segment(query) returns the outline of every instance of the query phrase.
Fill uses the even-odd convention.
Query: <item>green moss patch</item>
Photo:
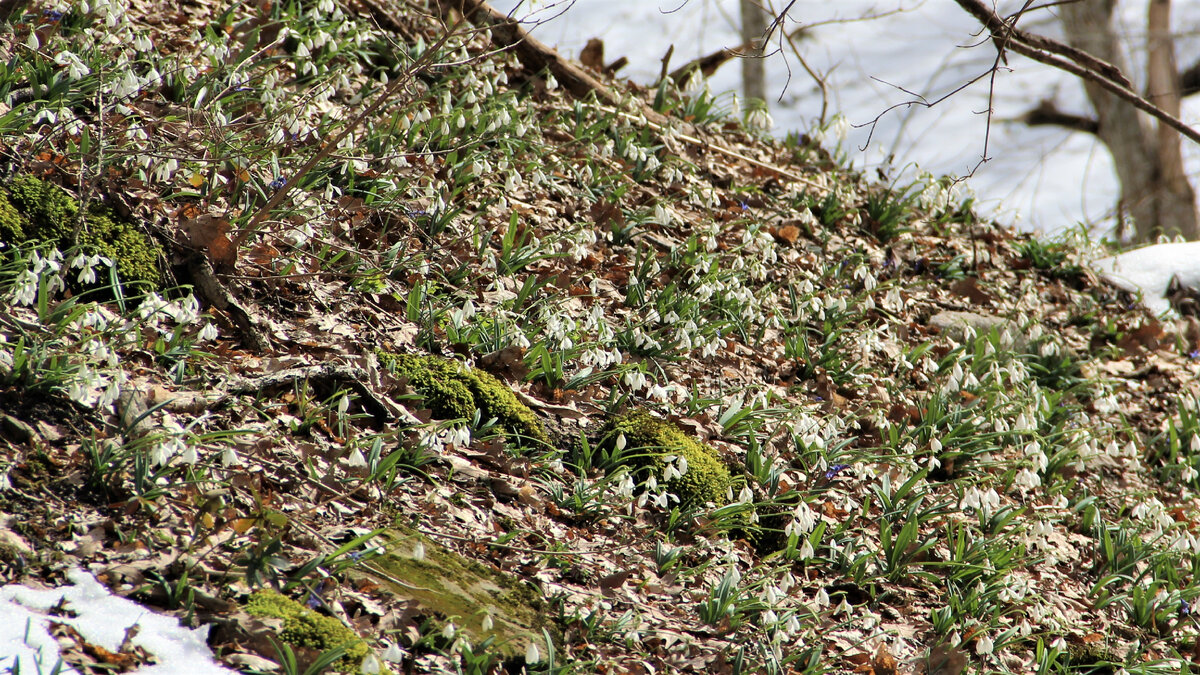
[[[558,629],[548,622],[543,602],[537,590],[516,578],[462,557],[413,531],[398,527],[383,533],[388,553],[373,559],[371,565],[383,574],[356,567],[351,576],[363,576],[395,596],[415,602],[428,617],[441,622],[452,622],[474,645],[493,637],[493,649],[508,659],[522,657],[532,640],[545,653],[542,630],[546,628],[556,640],[560,638]],[[425,551],[419,559],[415,554],[418,541]]]
[[[80,220],[78,202],[62,188],[31,176],[22,176],[10,180],[0,191],[0,242],[19,243],[32,240],[52,243],[64,251],[70,247]],[[103,255],[114,262],[122,281],[147,284],[155,291],[162,282],[162,273],[159,267],[160,249],[149,236],[143,233],[133,224],[120,219],[112,210],[104,207],[96,207],[89,210],[79,231],[77,242],[88,255]]]
[[[664,458],[671,455],[684,457],[687,461],[688,469],[684,475],[667,482],[667,488],[686,504],[698,505],[710,502],[721,505],[725,503],[732,479],[728,469],[722,464],[715,450],[685,433],[680,427],[668,421],[655,417],[646,411],[637,410],[611,418],[605,426],[599,443],[600,447],[611,453],[615,450],[619,438],[623,436],[625,440],[623,453],[631,458],[630,462],[636,466],[647,467],[660,477],[665,467]]]
[[[317,613],[301,604],[272,590],[261,590],[254,593],[246,604],[246,611],[253,616],[283,619],[284,625],[279,638],[291,645],[320,652],[339,647],[345,647],[345,655],[333,665],[339,672],[358,672],[363,659],[368,654],[368,646],[356,633],[335,618]]]
[[[510,389],[495,377],[484,371],[470,368],[455,360],[429,355],[424,356],[380,353],[381,361],[396,375],[404,377],[437,419],[471,418],[478,409],[483,420],[496,418],[510,438],[519,443],[548,443],[549,439],[544,429],[531,410],[519,401]]]

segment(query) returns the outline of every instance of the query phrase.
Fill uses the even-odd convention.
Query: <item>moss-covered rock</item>
[[[17,242],[23,239],[23,227],[21,215],[13,204],[9,201],[4,193],[0,190],[0,243],[10,243]]]
[[[684,475],[667,482],[667,488],[685,504],[697,505],[711,502],[718,505],[725,504],[732,479],[728,469],[724,466],[713,448],[689,436],[678,426],[668,421],[658,418],[643,410],[636,410],[611,418],[604,427],[599,446],[611,453],[621,436],[625,438],[624,452],[635,465],[649,467],[657,476],[661,476],[665,466],[664,458],[671,455],[684,457],[689,468]]]
[[[513,441],[547,443],[548,437],[544,429],[531,410],[519,401],[510,389],[499,380],[487,372],[470,368],[457,361],[431,355],[412,355],[381,353],[380,360],[397,375],[405,377],[436,419],[471,418],[478,408],[484,421],[494,417]]]
[[[246,611],[253,616],[283,619],[283,629],[278,638],[289,644],[321,652],[342,646],[346,650],[343,657],[333,665],[339,672],[358,672],[363,659],[368,654],[368,646],[355,632],[333,617],[322,615],[273,590],[261,590],[254,593],[246,603]]]
[[[52,242],[62,251],[70,247],[79,221],[79,209],[76,200],[63,189],[51,183],[27,175],[11,179],[0,192],[0,242],[19,243],[30,240]],[[123,282],[143,282],[155,291],[162,282],[162,273],[159,267],[160,250],[151,238],[137,229],[133,224],[122,220],[109,209],[102,206],[90,209],[79,232],[77,242],[88,255],[103,255],[114,262]]]
[[[380,535],[387,553],[372,559],[370,566],[355,567],[348,572],[352,580],[368,583],[379,593],[408,600],[413,611],[433,619],[438,631],[451,621],[465,638],[476,645],[492,640],[491,650],[508,660],[521,658],[532,641],[545,653],[544,631],[548,632],[557,649],[562,647],[562,634],[536,587],[511,574],[502,572],[462,556],[407,527],[397,524]],[[422,555],[413,555],[419,542],[422,549]]]

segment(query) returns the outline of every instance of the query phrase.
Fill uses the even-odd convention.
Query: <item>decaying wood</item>
[[[351,389],[359,398],[360,405],[379,423],[387,423],[397,418],[399,406],[374,392],[368,384],[369,376],[365,369],[352,366],[326,363],[317,365],[292,368],[252,378],[239,378],[230,383],[225,394],[211,403],[210,408],[219,408],[236,396],[255,394],[265,390],[293,386],[300,381],[307,381],[323,388],[344,387]]]
[[[187,268],[195,289],[209,304],[219,310],[227,313],[232,318],[241,334],[253,351],[261,353],[269,349],[268,342],[251,314],[216,277],[215,271],[204,253],[198,251],[189,258]]]

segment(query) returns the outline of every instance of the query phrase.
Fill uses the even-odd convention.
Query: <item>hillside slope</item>
[[[0,37],[11,60],[1,68],[0,303],[0,581],[53,588],[78,566],[118,593],[193,626],[213,625],[208,641],[225,665],[251,670],[294,659],[350,672],[744,673],[1175,672],[1200,657],[1200,632],[1194,619],[1200,455],[1200,323],[1161,323],[1094,278],[1086,263],[1102,252],[1083,236],[1047,243],[978,217],[948,178],[897,186],[868,180],[845,165],[829,129],[778,142],[761,133],[762,114],[732,110],[729,99],[607,80],[546,52],[496,16],[397,0],[164,4],[147,1],[31,4],[9,16]],[[65,661],[82,673],[149,662],[135,641],[101,650],[80,635],[58,636]]]

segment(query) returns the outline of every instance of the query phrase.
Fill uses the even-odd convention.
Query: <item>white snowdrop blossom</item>
[[[643,372],[635,370],[628,370],[623,376],[622,381],[633,391],[637,391],[646,387],[648,383],[648,379]]]
[[[752,502],[754,498],[753,492],[748,485],[744,485],[739,493],[737,500],[737,503],[742,504],[747,504]]]
[[[94,284],[97,278],[96,271],[97,266],[112,267],[113,263],[109,258],[99,255],[88,256],[82,253],[78,253],[72,260],[70,264],[71,268],[81,270],[77,278],[77,282],[81,284]]]
[[[801,560],[808,560],[814,557],[815,552],[810,540],[806,537],[802,540],[802,544],[797,554]]]
[[[993,641],[987,634],[983,634],[976,640],[976,652],[980,655],[989,655],[993,653],[994,645]]]
[[[91,70],[78,56],[71,52],[63,50],[55,58],[55,63],[60,66],[65,66],[71,80],[78,80],[90,74]]]
[[[221,462],[223,467],[239,466],[243,463],[233,446],[226,446],[223,450],[221,456]]]
[[[622,478],[616,489],[618,495],[627,499],[632,497],[635,486],[634,482],[630,474],[627,471],[622,477]]]
[[[770,131],[775,122],[765,108],[756,108],[746,113],[746,124],[750,129],[763,132]]]
[[[38,289],[38,276],[31,271],[27,269],[21,272],[15,280],[13,286],[11,293],[13,303],[19,306],[25,306],[33,304],[37,297]]]
[[[214,340],[218,335],[218,330],[214,324],[208,321],[200,330],[197,335],[197,340],[200,342],[206,342]]]
[[[149,454],[151,461],[160,466],[164,466],[168,464],[172,457],[183,452],[187,449],[186,445],[177,437],[172,436],[162,440],[151,447]]]
[[[383,660],[389,663],[401,663],[408,654],[400,644],[396,643],[388,643],[388,649],[383,650]]]
[[[360,666],[360,672],[364,675],[376,675],[381,672],[382,665],[378,656],[372,651],[367,654],[363,659]]]
[[[1017,474],[1014,479],[1014,484],[1022,488],[1031,489],[1037,488],[1042,482],[1040,476],[1035,472],[1028,468],[1023,468]]]
[[[346,459],[347,466],[354,468],[362,468],[367,466],[366,458],[360,448],[356,447]]]
[[[538,664],[541,660],[540,652],[536,644],[530,641],[525,653],[525,660],[527,664]]]

